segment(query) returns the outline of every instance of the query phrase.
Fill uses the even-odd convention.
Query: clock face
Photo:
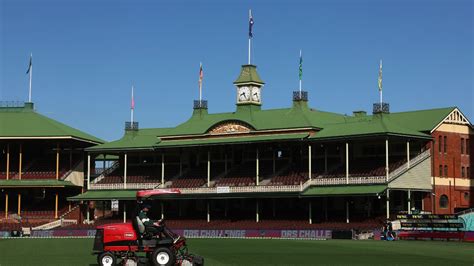
[[[261,101],[260,92],[260,88],[256,87],[253,87],[252,90],[252,101],[256,102],[260,102]]]
[[[238,91],[238,101],[241,102],[249,101],[251,97],[250,92],[250,88],[246,86],[242,87],[240,87]]]

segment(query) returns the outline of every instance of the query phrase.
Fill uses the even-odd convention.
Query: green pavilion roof
[[[263,110],[258,106],[252,105],[237,106],[236,112],[208,114],[206,109],[195,109],[190,119],[172,128],[160,128],[142,129],[135,131],[126,131],[125,135],[119,140],[88,148],[87,151],[97,152],[102,151],[151,150],[158,148],[203,145],[256,142],[262,141],[295,140],[301,139],[322,140],[371,136],[396,136],[414,138],[431,139],[429,132],[435,128],[451,112],[456,108],[452,107],[406,112],[351,116],[317,110],[308,107],[307,102],[301,101],[296,101],[291,108]],[[226,123],[236,123],[244,125],[250,129],[249,134],[224,134],[216,136],[210,136],[209,131],[217,126]],[[291,135],[292,130],[297,130],[299,134],[306,132],[307,136]]]
[[[78,187],[69,181],[58,180],[52,179],[24,179],[20,180],[16,179],[11,179],[7,180],[3,179],[4,180],[0,180],[0,188],[26,187]]]
[[[308,189],[301,193],[301,196],[326,196],[331,195],[335,196],[344,195],[375,195],[383,193],[387,187],[386,185],[349,185],[345,186],[326,186],[316,187],[316,186],[308,188]]]
[[[47,117],[40,114],[34,111],[33,103],[25,103],[25,105],[21,107],[0,107],[0,139],[43,139],[47,138],[56,139],[75,139],[96,144],[100,143],[104,143],[104,141],[100,139]]]
[[[132,200],[136,199],[136,194],[137,190],[90,190],[83,193],[72,197],[68,197],[69,202],[70,201],[95,200],[115,200],[113,199],[122,200]]]

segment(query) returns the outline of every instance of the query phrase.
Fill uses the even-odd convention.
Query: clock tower
[[[262,102],[261,97],[261,90],[264,84],[264,83],[260,78],[257,72],[255,65],[248,64],[242,66],[240,75],[234,83],[237,88],[237,105],[256,105],[260,106]]]

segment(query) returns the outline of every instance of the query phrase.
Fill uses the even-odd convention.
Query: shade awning
[[[386,190],[387,186],[385,185],[352,185],[348,186],[325,186],[311,187],[300,194],[304,197],[307,196],[331,196],[348,195],[346,196],[355,195],[375,195],[380,194]]]
[[[72,197],[68,197],[67,200],[70,201],[94,200],[132,200],[136,199],[136,196],[137,190],[91,190],[86,192]]]
[[[7,180],[0,180],[0,188],[16,188],[21,187],[19,188],[26,187],[42,187],[40,188],[47,187],[78,187],[71,182],[69,181],[58,180],[52,179],[33,179],[35,180],[24,179],[18,180],[20,179],[11,179]]]

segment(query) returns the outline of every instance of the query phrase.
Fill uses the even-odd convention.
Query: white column
[[[127,153],[125,153],[124,156],[124,189],[128,188],[127,187]]]
[[[256,154],[256,184],[258,187],[259,183],[259,150],[257,147]]]
[[[90,221],[90,210],[89,206],[90,202],[88,200],[87,204],[86,213],[86,219],[88,225]]]
[[[411,214],[411,190],[408,190],[407,193],[407,202],[408,214]]]
[[[389,219],[390,217],[390,200],[389,189],[387,189],[386,200],[386,218]]]
[[[410,142],[408,141],[406,142],[407,150],[407,155],[406,153],[407,157],[407,169],[411,168],[410,167]]]
[[[87,190],[91,189],[90,188],[90,154],[88,154],[87,159]]]
[[[349,200],[346,200],[346,223],[349,223],[350,222],[349,215]]]
[[[312,202],[310,199],[309,204],[309,224],[312,224]]]
[[[310,181],[312,178],[312,146],[310,145],[308,145],[308,175]]]
[[[256,203],[256,221],[258,224],[259,220],[259,201],[257,198]]]
[[[385,151],[386,155],[385,153],[386,161],[386,182],[388,182],[389,176],[389,143],[387,138],[385,141]]]
[[[126,223],[126,201],[124,201],[124,205],[123,216],[123,223]]]
[[[161,219],[164,219],[164,203],[162,202],[160,202],[161,214]]]
[[[208,200],[207,202],[207,221],[209,224],[210,220],[210,205]]]
[[[207,186],[210,187],[211,171],[211,155],[210,151],[208,151],[207,166]]]
[[[162,153],[161,168],[161,185],[159,185],[163,188],[165,184],[165,157],[164,153]]]
[[[346,152],[346,184],[349,184],[349,145],[347,141],[346,143],[346,150],[345,148]]]

